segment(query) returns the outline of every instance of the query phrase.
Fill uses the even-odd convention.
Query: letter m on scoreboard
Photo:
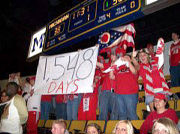
[[[46,27],[45,27],[41,29],[34,34],[32,35],[30,45],[28,54],[28,58],[31,58],[43,52],[42,51],[45,35],[46,29]]]

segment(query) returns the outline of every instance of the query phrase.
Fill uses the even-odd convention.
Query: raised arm
[[[137,70],[136,69],[131,62],[131,60],[129,56],[123,56],[125,57],[121,57],[122,61],[127,61],[128,62],[128,66],[130,70],[133,74],[137,74]]]
[[[96,66],[99,67],[101,69],[105,68],[104,67],[104,65],[102,63],[98,62],[97,61]]]
[[[136,57],[138,52],[134,50],[136,49],[134,47],[133,49],[132,56],[131,57],[132,63],[133,63],[136,70],[138,71],[140,68],[140,66],[138,62],[135,57]]]
[[[156,53],[156,57],[158,57],[158,69],[159,69],[163,66],[164,62],[164,53],[163,55],[164,49],[164,44],[165,46],[164,42],[164,39],[163,38],[159,38],[158,40]]]

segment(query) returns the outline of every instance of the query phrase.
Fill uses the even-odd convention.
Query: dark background
[[[0,79],[7,79],[9,74],[15,72],[21,72],[22,76],[32,75],[36,74],[38,59],[31,62],[27,61],[27,57],[31,36],[32,34],[40,29],[53,19],[70,9],[84,0],[7,0],[0,4],[0,10]],[[167,8],[160,10],[140,19],[134,21],[135,27],[137,33],[135,38],[136,48],[139,49],[145,47],[147,43],[151,43],[156,44],[156,42],[159,37],[163,37],[167,41],[171,41],[171,35],[172,31],[180,32],[180,4],[176,4]],[[90,38],[63,50],[63,52],[74,51],[79,48],[83,48],[94,45],[97,41],[97,37],[92,37]]]

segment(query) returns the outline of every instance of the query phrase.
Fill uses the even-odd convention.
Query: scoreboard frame
[[[127,23],[142,16],[143,16],[143,14],[140,9],[141,9],[141,0],[124,0],[123,3],[118,3],[118,4],[112,7],[107,10],[104,10],[104,7],[101,6],[105,2],[109,0],[104,0],[105,1],[102,3],[99,2],[103,0],[87,0],[79,4],[73,8],[64,13],[53,20],[47,25],[45,41],[43,47],[43,52],[48,53],[53,53],[49,51],[56,51],[62,47],[66,47],[73,44],[78,42],[90,36],[96,35],[103,31],[105,29],[109,29],[115,26],[121,25],[125,23]],[[71,22],[71,17],[73,13],[79,11],[82,7],[86,7],[92,3],[96,2],[95,16],[94,19],[89,22],[86,23],[81,25],[70,31],[69,26]],[[108,18],[108,15],[112,15],[112,10],[116,11],[118,7],[119,8],[122,7],[122,4],[126,7],[126,10],[130,9],[127,6],[129,3],[131,7],[132,6],[131,2],[138,5],[133,5],[132,9],[135,8],[135,9],[131,11],[125,11],[127,12],[120,15],[116,15],[118,16],[111,19],[108,19],[102,23],[98,24],[98,20],[101,16],[105,15],[106,18]],[[50,37],[49,34],[50,30],[52,30],[48,28],[52,28],[60,24],[64,22],[64,31],[58,34],[54,37]],[[68,30],[66,27],[66,21],[68,21]],[[57,36],[60,36],[61,33],[61,35],[65,34],[62,38]],[[127,18],[126,17],[130,16],[131,14],[131,17]],[[92,23],[95,23],[93,27]],[[58,41],[56,40],[61,40],[62,39],[62,41]],[[65,37],[68,35],[70,37]],[[113,1],[114,0],[110,0],[108,1]]]

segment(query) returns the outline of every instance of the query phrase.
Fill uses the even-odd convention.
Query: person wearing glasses
[[[126,120],[122,120],[118,122],[115,127],[113,131],[113,134],[134,134],[133,126],[132,125],[130,121]]]

